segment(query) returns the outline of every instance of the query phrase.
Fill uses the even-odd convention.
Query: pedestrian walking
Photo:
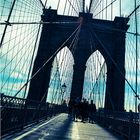
[[[95,114],[96,112],[96,106],[93,102],[93,100],[91,100],[91,103],[89,105],[89,110],[88,108],[89,112],[89,124],[90,122],[93,123]]]

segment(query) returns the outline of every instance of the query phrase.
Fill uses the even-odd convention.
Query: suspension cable
[[[47,0],[46,0],[45,5],[43,4],[42,0],[39,0],[39,1],[44,9],[45,9],[45,7],[47,3],[46,4]]]
[[[71,36],[69,37],[69,39],[67,39],[67,41],[64,42],[63,44],[65,44],[73,35],[76,32],[76,35],[74,37],[70,45],[69,49],[72,47],[72,45],[78,33],[79,34],[80,31],[81,25],[78,26],[78,27]],[[44,94],[44,96],[42,97],[41,102],[43,101],[47,93],[47,88]],[[55,55],[61,50],[64,45],[61,45],[61,46],[60,48],[59,51],[57,51],[57,53],[55,53]],[[64,60],[64,58],[66,57],[66,54],[65,57],[63,57],[63,60]],[[61,63],[62,64],[62,62]],[[60,80],[61,81],[61,79]],[[60,86],[61,87],[61,85]],[[67,54],[67,53],[66,53]],[[56,76],[56,75],[55,76]]]
[[[41,25],[40,23],[38,30],[36,38],[34,47],[31,60],[30,64],[29,73],[28,71],[27,82],[29,80],[32,68],[33,62],[33,60],[35,56],[35,52],[37,45],[37,43],[39,38],[39,34],[41,29]],[[25,98],[25,97],[27,90],[28,82],[25,88],[25,92],[23,98]]]
[[[5,21],[7,22],[0,22],[0,25],[9,25],[9,26],[23,24],[79,24],[79,22],[64,22],[62,21],[58,22],[60,21],[56,22],[42,22],[44,21],[36,22],[9,22]]]
[[[71,38],[80,27],[82,25],[79,25],[76,29],[68,38],[67,40],[66,38],[66,40],[56,51],[43,65],[36,71],[28,81],[24,84],[14,96],[15,98],[21,90],[35,77],[46,65],[55,55],[59,52],[66,43],[67,42],[68,42],[70,38]]]
[[[9,24],[6,24],[1,38],[0,47],[1,48],[3,42],[6,32],[8,25]],[[12,6],[9,13],[6,23],[7,22],[11,21],[10,20],[11,15],[15,4],[16,0],[14,0],[12,4]]]
[[[112,31],[116,31],[124,33],[126,33],[134,35],[140,36],[140,34],[138,32],[137,34],[133,32],[127,31],[124,30],[111,27],[104,26],[97,24],[92,23],[92,25],[96,26],[94,27],[99,27],[99,29],[108,29]]]
[[[90,29],[93,34],[98,41],[101,45],[105,51],[107,55],[108,55],[110,59],[113,63],[117,69],[118,71],[122,76],[130,87],[134,93],[136,97],[140,100],[140,98],[137,94],[135,90],[131,85],[129,81],[126,79],[124,75],[120,69],[117,65],[117,64],[109,53],[106,49],[104,45],[101,40],[100,40],[96,34],[90,27],[89,25],[89,27]]]
[[[70,0],[68,0],[68,1],[76,13],[78,14],[78,12],[73,5]]]
[[[95,17],[98,15],[110,6],[115,2],[118,0],[115,0],[113,1],[100,11],[96,14],[92,16]]]

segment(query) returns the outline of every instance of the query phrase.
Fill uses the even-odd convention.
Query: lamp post
[[[64,96],[65,91],[66,93],[66,89],[67,87],[65,83],[64,83],[61,88],[62,92],[62,98],[61,103],[63,103],[64,99],[63,100]]]

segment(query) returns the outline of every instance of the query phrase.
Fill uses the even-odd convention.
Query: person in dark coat
[[[71,99],[68,104],[68,110],[69,108],[68,114],[71,115],[72,115],[73,102],[73,100]]]
[[[80,100],[78,97],[75,99],[74,111],[75,117],[74,115],[74,119],[76,122],[79,116],[80,110],[79,112]]]
[[[81,112],[82,120],[80,121],[85,122],[88,116],[88,103],[85,98],[84,100],[83,98],[83,102],[81,102],[80,109],[81,107]]]
[[[96,112],[96,106],[93,102],[93,100],[91,100],[91,103],[89,105],[89,110],[88,108],[89,112],[89,124],[90,122],[93,123],[93,119]]]

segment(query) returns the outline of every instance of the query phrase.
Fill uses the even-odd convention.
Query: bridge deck
[[[14,134],[14,136],[9,136],[11,137],[4,138],[5,140],[9,139],[18,140],[118,140],[118,138],[117,138],[103,128],[96,124],[85,123],[79,122],[81,121],[75,122],[71,121],[71,119],[66,114],[62,114],[57,116],[52,119],[32,128],[25,129],[24,132],[19,132],[21,133]]]

